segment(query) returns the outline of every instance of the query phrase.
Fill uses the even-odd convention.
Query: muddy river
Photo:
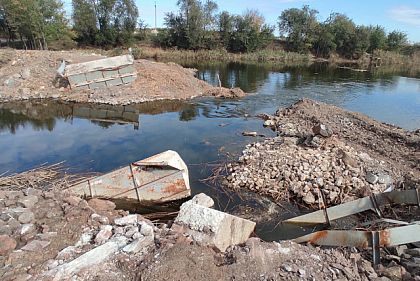
[[[275,223],[281,218],[294,215],[297,211],[295,207],[285,204],[278,219],[265,219],[266,212],[257,212],[259,202],[244,203],[238,196],[227,195],[223,189],[201,181],[209,176],[216,163],[238,155],[245,145],[259,139],[241,136],[243,131],[256,131],[263,135],[274,136],[271,131],[262,127],[262,121],[254,116],[260,113],[273,113],[278,109],[305,97],[334,104],[347,109],[364,113],[378,120],[412,130],[420,128],[420,80],[401,73],[391,72],[358,72],[347,69],[334,69],[321,65],[316,65],[309,68],[282,68],[266,65],[244,64],[186,64],[199,70],[199,77],[218,86],[218,74],[223,85],[227,87],[239,87],[252,94],[241,100],[219,100],[204,98],[183,102],[157,102],[126,106],[98,106],[41,101],[21,103],[0,104],[0,173],[22,171],[44,163],[53,163],[64,161],[74,171],[85,171],[106,172],[129,163],[169,149],[177,151],[189,166],[191,182],[193,193],[205,192],[215,198],[217,208],[235,213],[250,211],[258,222],[258,235],[269,240],[289,237],[291,233],[296,233],[296,229],[287,229]]]

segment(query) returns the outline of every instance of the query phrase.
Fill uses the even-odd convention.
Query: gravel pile
[[[271,197],[278,202],[288,199],[294,199],[307,205],[317,205],[325,202],[327,206],[339,204],[376,193],[404,186],[408,178],[415,178],[419,171],[413,158],[416,154],[416,147],[420,144],[418,132],[407,132],[398,128],[382,124],[363,116],[351,113],[333,106],[307,100],[303,100],[288,108],[278,111],[275,116],[265,116],[264,126],[269,127],[278,132],[278,137],[247,145],[237,163],[230,164],[226,184],[231,188],[237,190],[244,188]],[[384,152],[393,150],[389,155]]]

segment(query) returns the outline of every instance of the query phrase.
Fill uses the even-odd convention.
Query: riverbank
[[[214,230],[203,230],[199,236],[193,235],[188,227],[177,221],[162,222],[149,220],[144,216],[117,209],[114,203],[106,200],[92,199],[87,201],[68,193],[66,189],[72,181],[68,176],[63,177],[58,168],[45,167],[24,173],[0,178],[0,276],[2,280],[142,280],[261,280],[277,280],[288,278],[295,280],[320,280],[344,278],[350,280],[375,280],[380,276],[391,278],[411,278],[404,268],[394,264],[387,267],[379,267],[376,272],[370,262],[360,253],[343,249],[324,249],[301,245],[288,241],[267,243],[255,237],[248,238],[243,244],[229,247],[222,252],[201,240]],[[193,204],[208,204],[211,199],[201,196]],[[206,222],[205,211],[202,218],[195,214],[197,222]],[[226,240],[238,230],[230,229],[231,233],[227,233],[222,238]],[[185,209],[188,213],[191,206]],[[45,180],[35,181],[41,178]]]
[[[85,51],[69,51],[65,52],[2,50],[0,58],[1,63],[0,74],[0,102],[34,99],[54,99],[71,102],[78,102],[119,105],[160,100],[180,100],[189,99],[199,96],[210,96],[226,98],[244,97],[244,92],[239,89],[229,89],[221,87],[214,87],[195,77],[195,70],[184,68],[174,63],[161,63],[144,60],[136,60],[134,65],[139,76],[132,84],[92,90],[82,90],[72,89],[57,77],[57,70],[63,59],[72,63],[84,62],[103,58],[102,55]]]

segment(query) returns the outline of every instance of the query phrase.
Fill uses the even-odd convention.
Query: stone
[[[400,246],[396,246],[395,250],[397,255],[400,256],[405,253],[405,252],[408,248],[407,245],[398,245]]]
[[[26,99],[30,97],[31,93],[31,90],[28,88],[20,88],[19,91],[19,93],[21,97],[22,98]]]
[[[137,239],[123,248],[123,251],[127,253],[137,253],[141,251],[141,250],[145,250],[149,247],[153,245],[154,245],[154,238],[150,236],[145,236],[138,239]]]
[[[116,207],[115,203],[114,203],[111,201],[94,198],[90,200],[89,201],[88,203],[90,207],[97,211],[111,211],[115,209]]]
[[[79,272],[86,269],[90,269],[96,266],[101,264],[108,259],[122,248],[127,244],[128,240],[125,238],[119,237],[121,238],[109,241],[102,245],[95,248],[75,259],[67,263],[65,263],[43,274],[43,277],[49,277],[55,280],[66,280],[71,277],[75,275]]]
[[[133,237],[134,234],[139,233],[139,230],[137,226],[130,226],[130,228],[129,226],[125,232],[125,237],[129,238]]]
[[[206,207],[210,208],[214,206],[214,200],[210,197],[203,193],[201,193],[196,195],[190,200],[194,203]]]
[[[106,242],[112,235],[112,226],[110,225],[102,225],[99,232],[96,236],[95,238],[95,242],[98,244],[102,244]]]
[[[9,87],[14,87],[16,83],[15,84],[15,80],[11,77],[10,77],[6,79],[3,83],[4,86]]]
[[[276,124],[274,120],[269,119],[265,121],[264,120],[263,126],[266,127],[275,127]]]
[[[23,212],[23,213],[19,215],[18,220],[20,223],[25,224],[26,224],[34,222],[35,218],[34,213],[32,212]]]
[[[86,232],[82,234],[79,240],[76,244],[77,247],[80,247],[91,243],[93,236],[93,234],[89,232]]]
[[[138,215],[134,214],[123,217],[114,219],[114,223],[117,225],[121,226],[132,225],[137,224],[138,220]]]
[[[401,266],[395,265],[397,266],[392,266],[387,268],[383,268],[379,273],[381,275],[387,277],[392,280],[402,280],[405,272],[405,269]]]
[[[414,249],[409,249],[405,250],[405,253],[411,255],[411,256],[420,257],[420,248],[412,248]]]
[[[32,233],[36,231],[36,228],[34,224],[24,224],[21,226],[20,235],[28,235],[26,234]]]
[[[367,172],[366,175],[365,179],[366,179],[367,182],[371,184],[375,184],[377,183],[379,179],[377,175],[376,175],[371,172]]]
[[[141,222],[140,231],[140,233],[144,236],[154,236],[154,232],[153,227],[145,222]]]
[[[62,260],[66,261],[75,257],[80,251],[77,247],[73,246],[69,246],[63,249],[57,254],[56,259],[57,260]]]
[[[25,80],[30,78],[31,74],[31,72],[29,68],[24,68],[21,72],[20,74],[21,78]]]
[[[24,195],[29,196],[31,195],[40,196],[42,195],[42,192],[40,190],[32,188],[28,188],[23,191]]]
[[[312,130],[315,135],[320,135],[324,137],[330,137],[332,136],[332,132],[326,125],[322,124],[318,124],[313,127]]]
[[[91,215],[91,220],[95,222],[98,222],[102,224],[109,224],[109,220],[108,217],[99,215],[95,213]]]
[[[29,195],[19,199],[18,202],[18,206],[19,206],[27,208],[31,208],[35,206],[35,205],[38,201],[38,197],[35,195]]]
[[[244,243],[255,229],[256,223],[251,221],[199,205],[189,201],[181,205],[180,211],[175,221],[176,222],[188,226],[191,231],[187,231],[196,241],[215,246],[217,248],[222,252],[226,250],[229,246]]]
[[[17,244],[16,240],[12,238],[7,235],[0,235],[0,256],[5,256],[11,252],[16,248]]]
[[[313,204],[317,201],[316,200],[313,194],[311,193],[313,192],[309,192],[304,196],[303,196],[302,200],[307,204]]]
[[[73,206],[77,206],[80,202],[82,199],[80,197],[74,196],[69,196],[65,198],[64,197],[63,201],[68,204]]]
[[[392,183],[392,179],[390,175],[382,173],[379,173],[378,176],[378,183],[382,184],[386,184],[387,185]]]
[[[50,245],[51,242],[49,241],[38,240],[34,240],[30,242],[20,249],[26,251],[35,252],[43,250],[45,248]]]

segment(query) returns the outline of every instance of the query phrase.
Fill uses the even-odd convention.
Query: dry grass
[[[0,175],[0,188],[5,188],[17,190],[28,188],[47,190],[54,189],[64,189],[86,178],[89,175],[80,175],[68,173],[69,169],[65,167],[63,162],[50,165],[44,164],[36,168],[23,172],[6,175],[6,173]]]

